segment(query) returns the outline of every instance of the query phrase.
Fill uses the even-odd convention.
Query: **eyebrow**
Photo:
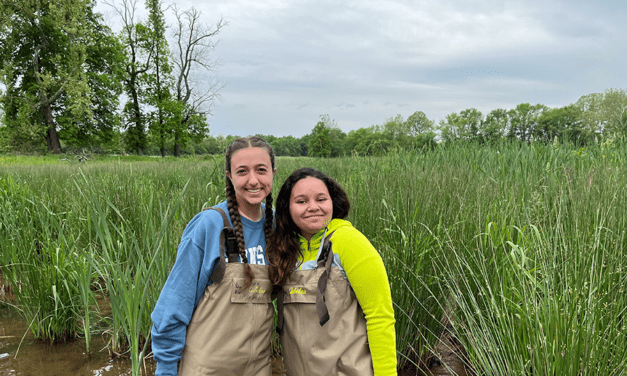
[[[315,197],[313,198],[328,197],[330,198],[330,194],[324,193],[319,193],[313,196]],[[294,196],[293,199],[304,198],[309,198],[309,196],[304,194],[302,194],[300,195]]]
[[[269,168],[267,164],[265,163],[260,163],[255,165],[254,164],[253,168],[264,167]],[[234,168],[236,169],[241,168],[248,168],[248,165],[244,164],[240,165],[236,165]]]

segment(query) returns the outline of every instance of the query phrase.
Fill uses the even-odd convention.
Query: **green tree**
[[[292,136],[287,136],[283,137],[277,138],[269,142],[273,148],[277,156],[290,156],[294,157],[303,155],[299,139]]]
[[[309,155],[309,141],[311,140],[312,136],[311,134],[307,134],[303,136],[299,139],[299,140],[301,151],[301,156],[305,156]]]
[[[584,144],[588,141],[585,133],[581,125],[581,109],[577,106],[573,104],[559,108],[549,108],[544,110],[537,120],[537,129],[534,135],[541,141],[549,142],[557,137],[558,139],[572,142],[576,144]]]
[[[403,118],[399,113],[396,117],[387,119],[383,126],[381,128],[381,132],[389,144],[388,151],[390,148],[399,149],[410,149],[412,146],[412,142],[411,131],[407,122]]]
[[[421,134],[429,133],[434,131],[435,127],[435,122],[429,119],[423,111],[417,111],[410,115],[405,122],[405,127],[407,130],[409,135],[415,137]]]
[[[504,109],[495,109],[490,112],[486,117],[483,122],[481,128],[480,133],[483,140],[488,143],[493,143],[497,142],[504,137],[507,131],[509,123],[509,118],[508,111]]]
[[[340,129],[335,121],[331,119],[329,115],[321,115],[321,120],[329,130],[329,136],[331,140],[331,157],[337,157],[345,155],[345,143],[346,133]]]
[[[528,103],[523,103],[516,106],[516,108],[509,111],[508,113],[510,120],[510,126],[507,137],[511,139],[517,139],[526,142],[531,141],[531,138],[536,135],[538,126],[537,121],[538,118],[547,107],[541,104],[531,105]]]
[[[482,121],[482,113],[473,107],[462,111],[458,114],[454,113],[447,115],[445,119],[440,121],[440,128],[442,140],[445,142],[466,141],[474,142],[482,140],[480,132]]]
[[[20,143],[25,142],[37,145],[42,138],[46,141],[48,150],[58,154],[61,150],[61,145],[58,135],[55,117],[61,109],[65,108],[78,118],[90,115],[90,90],[84,68],[86,60],[86,45],[90,39],[85,21],[88,11],[93,8],[95,2],[88,0],[68,0],[61,2],[0,0],[0,32],[2,65],[1,80],[6,87],[2,100],[5,112],[5,124],[11,128],[13,141]],[[65,96],[62,104],[61,96]]]
[[[612,89],[614,88],[605,90],[603,95],[602,110],[602,115],[606,122],[603,131],[608,136],[627,136],[627,92],[622,89]]]
[[[603,110],[602,112],[604,95],[601,93],[594,93],[580,97],[578,101],[574,104],[581,110],[580,120],[581,118],[581,126],[584,131],[589,137],[593,138],[596,136],[601,136],[606,124],[606,119],[603,118]]]
[[[330,157],[332,150],[332,141],[330,135],[330,130],[325,124],[324,120],[320,120],[312,130],[310,139],[308,145],[308,155],[314,157]]]
[[[59,127],[59,138],[68,146],[79,148],[92,148],[96,147],[102,150],[120,150],[120,135],[119,98],[123,91],[122,83],[124,71],[122,51],[123,47],[119,39],[104,22],[102,15],[87,8],[85,22],[90,33],[91,43],[86,44],[85,72],[91,93],[90,99],[91,107],[91,112],[84,112],[82,118],[75,117],[72,111],[66,106],[62,108],[57,118]],[[67,97],[63,93],[61,98]]]
[[[386,155],[393,146],[390,138],[386,136],[379,126],[374,125],[369,127],[350,131],[345,140],[346,149],[352,154],[367,156],[372,155]]]
[[[363,155],[365,148],[361,145],[368,136],[370,132],[370,130],[366,128],[360,128],[358,129],[349,131],[345,140],[345,146],[346,150],[353,154]]]

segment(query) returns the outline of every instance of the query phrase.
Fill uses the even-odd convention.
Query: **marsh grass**
[[[466,350],[469,365],[482,375],[623,375],[627,373],[626,307],[627,273],[624,263],[627,217],[626,144],[618,142],[580,149],[558,144],[451,145],[430,151],[377,157],[328,159],[278,158],[274,194],[292,169],[312,165],[333,177],[345,188],[351,200],[350,221],[368,237],[381,254],[388,271],[395,309],[399,366],[426,366],[444,329],[439,322],[446,313],[454,334]],[[105,331],[112,351],[132,358],[134,374],[140,374],[142,358],[149,356],[150,314],[175,258],[177,244],[187,222],[199,211],[224,199],[223,156],[175,160],[135,159],[91,160],[86,163],[60,161],[30,165],[24,160],[0,167],[0,248],[1,271],[18,296],[18,305],[40,339],[50,340]],[[111,313],[101,317],[94,297],[103,294],[110,303]]]

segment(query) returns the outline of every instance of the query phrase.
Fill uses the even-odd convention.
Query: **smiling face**
[[[307,177],[298,181],[293,187],[290,195],[289,208],[290,214],[293,221],[300,230],[302,236],[309,240],[316,233],[328,225],[331,220],[333,212],[333,203],[326,185],[322,180],[311,177]]]
[[[241,214],[252,220],[257,220],[260,215],[260,204],[271,191],[275,170],[273,170],[269,153],[264,148],[256,147],[250,147],[236,151],[231,158],[231,171],[226,172],[227,176],[231,181],[234,187],[237,202]]]

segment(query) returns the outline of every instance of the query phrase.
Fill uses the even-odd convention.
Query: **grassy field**
[[[451,328],[467,352],[468,363],[481,375],[627,375],[627,270],[625,252],[627,221],[627,145],[608,143],[581,149],[555,144],[504,144],[496,146],[460,145],[419,153],[403,153],[387,157],[326,159],[278,158],[274,193],[294,168],[312,165],[335,178],[348,191],[352,209],[348,219],[369,238],[382,255],[389,274],[397,322],[397,347],[400,366],[424,363],[430,356],[441,330],[440,320],[445,312],[452,323]],[[113,351],[130,355],[136,375],[141,373],[141,360],[149,351],[150,314],[172,264],[183,227],[197,212],[224,199],[223,157],[156,158],[142,157],[93,157],[85,162],[59,156],[27,157],[0,155],[0,268],[16,297],[16,304],[38,338],[52,341],[75,335],[87,337],[104,332]],[[104,296],[112,310],[102,315],[97,303]]]

